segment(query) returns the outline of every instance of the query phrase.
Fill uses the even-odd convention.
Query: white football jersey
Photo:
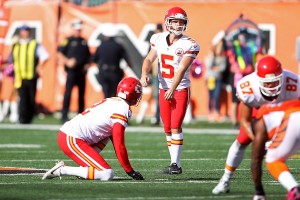
[[[271,102],[265,99],[262,95],[259,88],[259,81],[255,71],[252,73],[244,77],[240,80],[238,81],[237,86],[237,97],[243,102],[247,105],[251,107],[258,108],[262,105],[266,103],[271,103]],[[281,91],[278,96],[272,103],[276,103],[281,102],[286,100],[299,99],[300,95],[300,81],[299,77],[295,74],[289,71],[284,70],[283,73],[283,78]]]
[[[112,128],[115,123],[120,123],[126,128],[128,124],[128,121],[131,117],[132,113],[129,106],[125,101],[120,98],[115,97],[105,99],[95,104],[90,108],[87,109],[83,112],[64,124],[60,129],[60,130],[66,134],[74,137],[79,138],[85,141],[89,144],[94,144],[112,135]]]
[[[177,41],[170,45],[168,44],[167,39],[169,32],[163,32],[152,35],[151,40],[150,38],[151,47],[155,49],[157,53],[159,64],[158,76],[159,82],[159,88],[165,90],[169,89],[178,70],[180,62],[184,56],[187,56],[195,58],[199,52],[200,48],[197,42],[193,39],[188,36],[184,35]],[[181,89],[186,88],[190,86],[190,77],[189,79],[190,68],[188,68],[185,73],[179,85],[178,85],[177,89]]]

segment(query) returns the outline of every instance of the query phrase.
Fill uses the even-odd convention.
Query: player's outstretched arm
[[[119,162],[127,174],[135,180],[144,180],[143,176],[138,172],[134,170],[131,166],[128,156],[127,151],[125,144],[125,128],[122,124],[118,123],[115,123],[113,126],[112,137],[112,141],[115,151],[117,157],[119,161]]]

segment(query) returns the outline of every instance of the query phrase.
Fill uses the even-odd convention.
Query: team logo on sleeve
[[[175,50],[175,54],[178,56],[182,56],[184,54],[184,50],[182,48],[178,48]]]

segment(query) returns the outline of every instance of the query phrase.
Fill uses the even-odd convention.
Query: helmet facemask
[[[283,75],[281,74],[277,76],[276,76],[273,74],[269,74],[264,78],[258,77],[259,79],[259,84],[260,90],[265,96],[270,97],[278,96],[280,94],[282,86],[282,79]]]
[[[165,21],[165,25],[167,30],[172,33],[173,33],[177,36],[180,35],[187,30],[188,19],[184,16],[181,14],[176,14],[175,17],[167,17]],[[181,20],[183,21],[183,25],[182,26],[178,25],[174,25],[170,22],[173,20]],[[176,26],[176,28],[173,27]]]

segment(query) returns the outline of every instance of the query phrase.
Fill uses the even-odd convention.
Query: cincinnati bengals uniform
[[[300,199],[300,190],[299,185],[290,172],[286,164],[286,160],[300,149],[300,125],[299,121],[300,113],[300,100],[292,100],[277,104],[268,104],[261,107],[258,111],[256,118],[258,120],[262,120],[263,122],[258,121],[253,125],[256,132],[256,136],[253,142],[253,149],[251,169],[254,182],[256,189],[256,195],[259,193],[264,195],[261,179],[261,170],[262,172],[261,164],[264,154],[264,145],[267,139],[271,137],[271,143],[268,148],[266,155],[266,166],[269,172],[275,179],[279,181],[284,188],[288,191],[287,199],[291,200]],[[264,137],[265,131],[268,133],[268,138]]]

